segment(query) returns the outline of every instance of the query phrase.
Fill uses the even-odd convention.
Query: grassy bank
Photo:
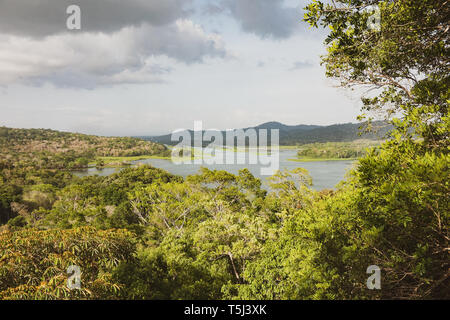
[[[161,159],[168,160],[172,159],[170,157],[160,156],[154,156],[145,155],[141,156],[121,157],[98,157],[96,161],[94,162],[89,163],[89,166],[95,166],[99,164],[99,161],[103,163],[102,167],[115,167],[126,166],[131,165],[131,162],[140,160],[151,159]]]

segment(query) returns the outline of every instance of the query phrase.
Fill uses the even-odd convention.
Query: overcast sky
[[[278,121],[287,124],[328,124],[354,122],[360,107],[359,99],[349,92],[335,87],[335,83],[325,78],[319,55],[324,53],[324,31],[311,29],[302,21],[303,9],[308,1],[257,0],[0,0],[0,126],[28,128],[44,128],[104,135],[146,135],[167,133],[180,128],[192,128],[195,120],[202,120],[206,129],[224,129],[253,126],[268,121]],[[66,8],[75,3],[81,8],[81,30],[66,30]]]

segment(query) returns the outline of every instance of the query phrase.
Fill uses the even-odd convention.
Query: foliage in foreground
[[[302,168],[290,173],[280,173],[272,178],[272,192],[268,193],[261,188],[261,182],[244,170],[237,176],[225,172],[204,170],[199,174],[184,180],[150,167],[129,168],[111,177],[92,177],[76,180],[77,184],[57,191],[57,199],[49,210],[36,209],[19,224],[9,223],[9,231],[2,234],[0,276],[2,298],[33,299],[38,298],[179,299],[219,299],[224,298],[263,299],[345,299],[368,298],[443,298],[448,297],[448,185],[449,155],[423,152],[417,142],[392,141],[382,149],[361,159],[351,178],[335,191],[314,192],[309,188],[310,180]],[[66,269],[69,264],[77,264],[83,269],[83,292],[70,292],[65,289]],[[382,290],[378,292],[369,291],[365,285],[367,267],[374,263],[383,269]],[[137,247],[133,247],[134,235],[121,231],[99,231],[111,227],[128,229],[136,234]],[[47,232],[30,229],[36,228],[51,228]],[[107,182],[108,187],[96,188]]]
[[[118,283],[112,281],[111,271],[121,262],[130,260],[134,251],[133,237],[131,233],[123,230],[107,231],[98,231],[90,227],[67,230],[40,231],[31,229],[17,232],[3,231],[0,235],[0,300],[9,299],[25,299],[29,300],[42,299],[101,299],[114,297],[121,288]],[[69,290],[67,284],[68,278],[67,269],[72,265],[81,267],[81,290]]]
[[[421,153],[416,150],[419,146],[401,142],[391,142],[390,148],[369,155],[361,160],[351,179],[344,184],[336,193],[327,196],[294,215],[281,226],[279,238],[266,244],[259,259],[249,264],[244,275],[249,283],[239,287],[240,298],[279,299],[350,299],[373,298],[397,299],[434,298],[449,298],[449,261],[448,243],[450,210],[448,202],[449,192],[448,178],[450,156],[441,154]],[[382,290],[373,292],[367,289],[365,281],[368,276],[365,271],[369,265],[378,265],[382,271]]]
[[[334,191],[315,192],[310,189],[311,180],[303,169],[279,173],[272,178],[272,191],[267,193],[247,169],[237,175],[204,169],[198,174],[184,179],[151,167],[130,168],[109,177],[77,178],[66,172],[12,166],[7,162],[0,162],[1,217],[11,231],[0,235],[0,297],[13,299],[54,298],[163,299],[220,299],[225,298],[264,299],[450,299],[449,232],[449,188],[448,43],[446,27],[449,7],[444,0],[369,1],[361,0],[337,0],[328,6],[316,0],[308,7],[307,20],[313,25],[332,27],[327,41],[328,53],[324,58],[329,76],[340,79],[343,85],[363,84],[377,88],[381,94],[363,99],[366,110],[385,114],[395,127],[388,141],[362,158],[347,180]],[[78,292],[68,292],[62,286],[68,263],[77,263],[85,269],[86,288]],[[379,33],[368,30],[367,23],[370,13],[360,10],[377,3],[384,17]],[[378,265],[382,271],[382,289],[371,291],[366,286],[368,265]],[[128,231],[103,231],[108,229],[128,229]]]

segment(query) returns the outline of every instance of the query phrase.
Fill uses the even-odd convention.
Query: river
[[[344,178],[347,171],[352,168],[353,160],[332,161],[296,162],[288,159],[296,159],[296,150],[280,150],[279,154],[280,170],[291,170],[300,167],[305,168],[309,173],[313,180],[313,188],[317,190],[328,189],[332,189]],[[184,177],[198,173],[202,165],[186,164],[174,164],[171,160],[159,159],[145,159],[131,162],[133,165],[144,164],[148,164],[158,168],[163,169],[175,175],[180,175]],[[253,175],[259,178],[263,181],[264,187],[268,187],[267,176],[262,176],[260,172],[261,166],[257,164],[253,165],[245,164],[240,165],[236,164],[232,165],[217,165],[219,164],[209,165],[203,164],[203,166],[213,170],[225,170],[236,175],[242,168],[248,168]],[[105,168],[101,169],[93,168],[89,168],[85,170],[73,172],[78,176],[98,175],[105,176],[112,174],[122,168]]]

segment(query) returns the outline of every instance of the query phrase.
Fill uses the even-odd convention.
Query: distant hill
[[[378,140],[384,139],[386,135],[393,127],[382,121],[378,122],[374,122],[373,125],[374,130],[371,132],[364,132],[365,123],[354,123],[338,124],[309,129],[311,130],[302,130],[294,129],[284,133],[280,131],[280,145],[298,145],[321,142],[351,142],[359,139]]]
[[[287,125],[277,122],[269,122],[262,124],[252,128],[257,129],[268,129],[266,130],[273,129],[278,129],[281,131],[305,131],[313,129],[319,128],[322,126],[314,125],[299,125],[291,126]]]
[[[44,129],[16,129],[4,127],[0,127],[0,166],[32,166],[42,168],[77,168],[86,167],[89,161],[93,161],[98,157],[124,157],[148,155],[166,155],[170,153],[165,146],[153,142],[135,138],[104,137]]]
[[[279,129],[280,145],[299,145],[322,142],[350,142],[360,139],[377,140],[381,140],[385,138],[387,132],[391,130],[392,126],[382,121],[372,123],[374,131],[360,135],[362,132],[361,128],[365,127],[365,123],[353,123],[337,124],[328,126],[308,125],[297,125],[291,126],[276,122],[268,122],[254,127],[244,128],[242,130],[255,129],[258,133],[258,130],[263,129],[269,130],[274,129]],[[146,140],[169,145],[175,145],[179,143],[171,141],[171,134],[159,136],[138,137]],[[193,131],[189,130],[192,136]],[[223,136],[226,133],[222,131]],[[205,146],[210,143],[204,143]]]

